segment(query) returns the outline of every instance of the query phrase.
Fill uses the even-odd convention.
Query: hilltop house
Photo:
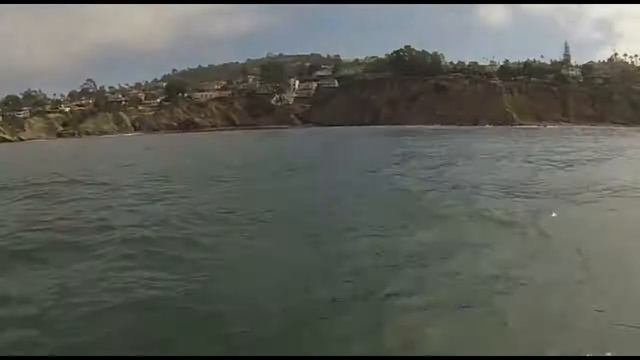
[[[31,113],[31,108],[29,107],[24,107],[19,110],[20,111],[7,112],[4,114],[8,117],[22,118],[22,119],[30,117]]]
[[[145,93],[141,90],[132,90],[127,94],[128,98],[132,98],[137,97],[141,100],[144,101],[145,97]]]
[[[80,100],[70,103],[71,111],[75,111],[84,110],[88,108],[93,105],[94,102],[93,99],[88,99],[84,98]]]
[[[291,78],[289,80],[289,91],[293,93],[294,93],[298,90],[300,83],[299,79]]]
[[[66,113],[70,112],[71,108],[68,105],[62,104],[58,106],[55,106],[47,105],[45,109],[47,113]]]
[[[218,90],[214,91],[200,91],[191,93],[190,95],[194,100],[203,102],[206,101],[213,99],[226,97],[230,97],[232,94],[230,90]]]
[[[318,81],[318,86],[322,88],[337,88],[339,87],[339,83],[336,79],[332,78],[323,78]]]
[[[331,66],[322,66],[322,68],[321,69],[316,71],[313,73],[313,77],[317,79],[319,78],[323,78],[332,76],[333,72],[333,67]]]
[[[561,73],[570,78],[570,79],[574,79],[580,81],[582,80],[582,72],[580,68],[580,67],[573,65],[566,65],[568,66],[564,66],[561,70]]]
[[[221,81],[201,82],[197,87],[197,89],[202,92],[213,91],[221,89],[227,86],[227,81],[223,80],[219,80]]]
[[[108,94],[106,97],[107,102],[110,104],[114,104],[125,105],[127,101],[127,99],[123,96],[121,94],[113,95]]]
[[[485,71],[489,73],[495,73],[498,71],[499,67],[499,65],[494,61],[490,61],[490,63],[489,64],[485,66]]]
[[[318,86],[318,83],[314,81],[306,81],[300,83],[297,90],[295,94],[295,97],[302,98],[308,98],[313,97]]]
[[[364,69],[364,65],[344,65],[339,69],[335,75],[336,77],[353,76],[363,73]]]

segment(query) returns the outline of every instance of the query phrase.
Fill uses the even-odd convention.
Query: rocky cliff
[[[94,111],[71,114],[50,114],[34,116],[25,120],[15,119],[0,122],[0,142],[7,142],[68,137],[115,134],[137,132],[182,131],[227,127],[250,127],[276,125],[302,125],[300,114],[305,110],[298,105],[280,107],[272,106],[268,97],[256,96],[231,100],[213,101],[205,103],[190,103],[185,101],[163,106],[152,113],[135,110],[126,110],[98,112]]]
[[[308,119],[310,123],[318,125],[517,125],[544,124],[619,125],[640,125],[640,89],[629,85],[599,85],[558,83],[530,80],[503,82],[496,80],[445,77],[424,79],[408,78],[397,78],[357,81],[317,96]]]
[[[624,84],[606,85],[572,84],[527,80],[508,82],[484,79],[442,77],[438,78],[389,78],[353,81],[335,89],[322,89],[309,103],[311,110],[305,103],[279,107],[273,106],[266,96],[253,96],[200,103],[181,102],[163,106],[153,113],[146,113],[136,110],[77,113],[72,115],[50,114],[37,116],[24,120],[6,120],[0,123],[0,142],[75,136],[82,136],[137,132],[182,131],[226,127],[249,127],[273,125],[298,125],[309,124],[321,126],[361,125],[506,125],[557,124],[604,125],[640,125],[640,88]]]

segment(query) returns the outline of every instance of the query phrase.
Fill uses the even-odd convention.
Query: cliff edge
[[[213,100],[205,102],[190,102],[182,99],[175,103],[163,105],[151,112],[130,109],[98,112],[94,110],[82,113],[62,114],[42,114],[26,119],[13,119],[0,122],[0,142],[8,142],[62,137],[100,135],[137,132],[178,131],[191,131],[201,129],[255,127],[277,125],[297,126],[309,124],[319,126],[380,125],[542,125],[546,124],[607,125],[640,126],[640,87],[620,84],[610,85],[596,85],[536,80],[502,81],[495,79],[444,76],[424,78],[407,78],[397,77],[367,80],[355,80],[335,89],[322,89],[311,99],[303,103],[281,106],[271,105],[269,96],[250,96]]]

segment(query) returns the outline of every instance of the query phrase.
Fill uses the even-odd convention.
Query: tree
[[[107,103],[106,91],[104,87],[100,87],[94,94],[94,105],[97,110],[102,111],[106,110],[108,102]]]
[[[445,58],[443,54],[436,52],[430,53],[424,50],[417,50],[409,45],[405,45],[404,47],[396,50],[386,56],[387,61],[393,71],[398,74],[407,75],[436,75],[444,72],[443,64],[445,63]]]
[[[78,91],[76,90],[72,90],[67,94],[67,98],[71,101],[77,101],[80,97],[80,95]]]
[[[85,80],[85,81],[80,87],[79,95],[83,98],[92,98],[94,93],[98,91],[98,87],[96,83],[93,79],[89,78]]]
[[[40,90],[36,90],[28,89],[21,94],[22,99],[21,100],[23,106],[32,107],[45,107],[48,101],[46,94]]]
[[[135,107],[139,106],[142,102],[141,98],[137,96],[132,96],[128,98],[128,104],[131,106]]]
[[[249,74],[248,67],[247,68],[246,64],[243,64],[241,68],[241,75],[243,79],[246,79]]]
[[[81,91],[85,89],[89,92],[93,92],[98,90],[98,87],[96,83],[93,79],[89,78],[85,80],[85,82],[80,86]]]
[[[19,110],[23,107],[21,98],[17,95],[11,94],[11,95],[4,96],[6,97],[0,102],[0,106],[6,111],[17,111]]]
[[[336,59],[336,61],[333,68],[333,72],[334,76],[338,74],[344,69],[344,65],[342,59],[338,56]]]
[[[186,94],[188,85],[185,80],[179,79],[170,79],[165,86],[165,95],[172,101],[177,100],[178,96]]]
[[[504,81],[509,80],[516,76],[515,73],[515,69],[513,69],[508,60],[505,60],[503,64],[498,68],[497,73],[498,78]]]
[[[312,76],[315,72],[321,69],[321,66],[317,64],[311,63],[307,68],[307,74],[308,76]]]
[[[284,64],[280,62],[270,61],[265,63],[260,66],[260,72],[262,81],[266,83],[278,84],[286,82],[286,74]]]

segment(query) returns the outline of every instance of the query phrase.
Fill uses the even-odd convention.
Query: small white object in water
[[[610,352],[608,352],[604,355],[607,356],[612,356],[612,353]]]
[[[551,216],[553,217],[557,217],[557,213],[556,212],[552,212]]]

